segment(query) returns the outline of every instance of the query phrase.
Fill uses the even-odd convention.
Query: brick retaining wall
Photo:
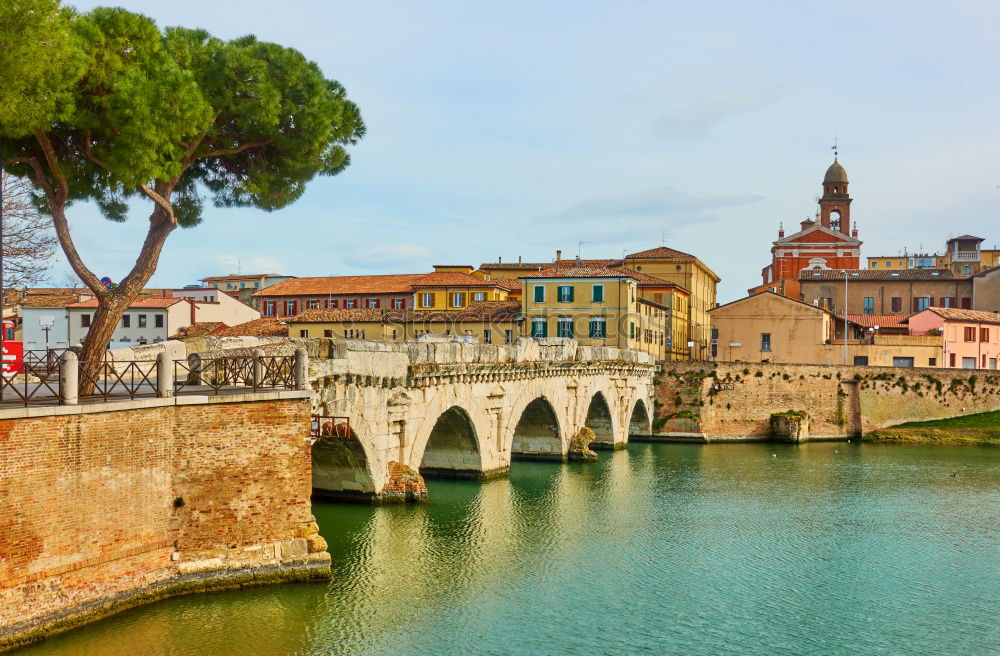
[[[249,400],[251,396],[169,399],[38,409],[44,416],[0,420],[0,650],[153,597],[183,590],[241,585],[283,578],[308,578],[329,573],[329,557],[310,512],[311,460],[308,433],[310,408],[309,393],[270,392]]]

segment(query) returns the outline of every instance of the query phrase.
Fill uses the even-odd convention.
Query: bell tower
[[[820,213],[820,222],[822,226],[838,231],[846,235],[851,235],[850,208],[852,200],[848,193],[848,178],[845,168],[838,162],[835,148],[835,159],[826,172],[823,182],[823,196],[819,199]]]

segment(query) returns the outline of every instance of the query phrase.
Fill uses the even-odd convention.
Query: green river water
[[[69,655],[281,655],[732,654],[971,655],[1000,653],[1000,449],[818,443],[796,446],[763,444],[693,445],[635,444],[594,464],[514,463],[509,478],[486,483],[431,481],[427,505],[376,507],[316,503],[313,510],[331,547],[335,582],[285,585],[183,597],[136,609],[16,652],[17,656]]]

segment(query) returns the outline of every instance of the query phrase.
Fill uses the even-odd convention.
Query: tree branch
[[[266,140],[264,141],[247,143],[235,148],[227,149],[220,149],[209,151],[198,157],[198,159],[209,157],[226,156],[240,153],[251,148],[261,147],[271,144],[272,140]]]
[[[140,185],[136,188],[155,203],[165,216],[166,220],[174,226],[176,226],[177,222],[173,211],[172,204],[164,198],[164,196],[158,193],[146,185]],[[150,217],[151,221],[157,216],[156,212]]]
[[[36,132],[35,136],[44,154],[50,171],[58,186],[58,190],[53,190],[43,174],[40,164],[35,158],[28,158],[35,161],[34,167],[40,178],[39,182],[46,194],[56,235],[71,267],[84,284],[100,299],[106,298],[109,293],[93,272],[84,264],[73,241],[64,210],[69,191],[68,184],[65,178],[58,170],[58,160],[48,135],[42,132]]]
[[[92,140],[90,131],[87,131],[84,142],[84,153],[87,158],[96,165],[108,171],[108,166],[101,160],[94,155],[92,149]]]

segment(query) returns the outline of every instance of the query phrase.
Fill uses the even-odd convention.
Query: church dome
[[[848,183],[848,179],[846,171],[842,165],[835,159],[826,172],[823,183],[826,184],[844,184]]]

